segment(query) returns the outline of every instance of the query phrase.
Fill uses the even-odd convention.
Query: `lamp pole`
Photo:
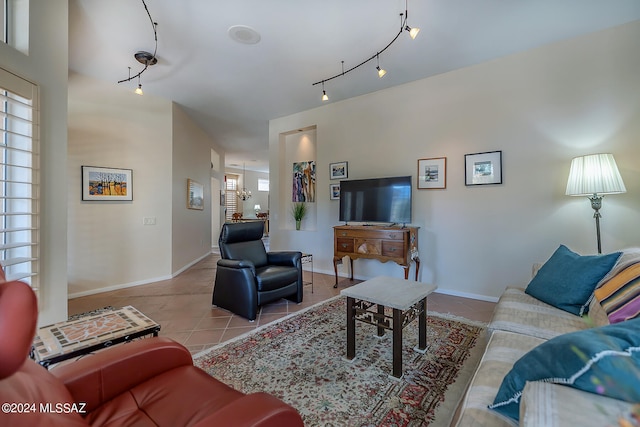
[[[596,224],[597,244],[598,254],[601,254],[601,243],[600,226],[599,222],[601,215],[599,211],[602,205],[602,200],[603,196],[598,196],[595,192],[593,195],[588,197],[591,202],[591,205],[594,210],[594,216]]]

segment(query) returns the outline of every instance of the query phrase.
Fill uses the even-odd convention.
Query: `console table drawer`
[[[394,257],[403,257],[405,253],[404,250],[404,245],[402,241],[391,241],[383,240],[382,243],[382,252],[381,252],[383,256]]]
[[[342,252],[346,252],[350,253],[354,252],[354,242],[353,238],[337,238],[336,241],[336,250]]]
[[[359,254],[363,254],[380,255],[382,251],[381,248],[381,241],[378,239],[355,239],[355,252]]]

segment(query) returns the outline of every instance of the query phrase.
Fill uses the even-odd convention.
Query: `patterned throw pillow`
[[[611,324],[635,318],[640,317],[640,263],[636,263],[618,273],[601,287],[595,291],[595,296],[606,312]]]
[[[564,385],[588,392],[599,394],[628,402],[640,402],[640,319],[634,319],[625,322],[564,334],[543,343],[531,350],[516,362],[509,373],[505,376],[493,403],[489,408],[518,421],[520,402],[523,390],[527,381],[541,381]]]

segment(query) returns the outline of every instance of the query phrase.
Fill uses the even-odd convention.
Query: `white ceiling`
[[[245,163],[248,170],[268,170],[268,120],[323,105],[320,86],[311,84],[340,73],[342,59],[348,69],[380,51],[393,39],[400,29],[400,13],[405,12],[405,0],[145,0],[151,16],[158,25],[157,65],[151,67],[141,76],[145,94],[171,99],[181,105],[191,117],[225,149],[227,166]],[[521,51],[640,19],[640,0],[411,0],[408,6],[408,25],[422,29],[417,38],[412,41],[406,31],[380,58],[380,65],[389,71],[383,79],[377,78],[375,61],[325,84],[330,103],[479,63]],[[154,51],[153,28],[141,0],[70,0],[70,70],[114,84],[128,76],[128,66],[136,73],[143,67],[132,57],[136,51]],[[250,45],[236,42],[228,36],[228,28],[246,24],[261,35],[260,43]],[[132,91],[138,82],[132,81],[119,85]]]

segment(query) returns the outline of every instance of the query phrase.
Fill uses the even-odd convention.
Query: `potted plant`
[[[295,220],[296,224],[296,230],[300,230],[301,222],[301,221],[305,216],[307,212],[307,208],[306,203],[302,202],[297,202],[292,205],[291,212],[292,215]]]

